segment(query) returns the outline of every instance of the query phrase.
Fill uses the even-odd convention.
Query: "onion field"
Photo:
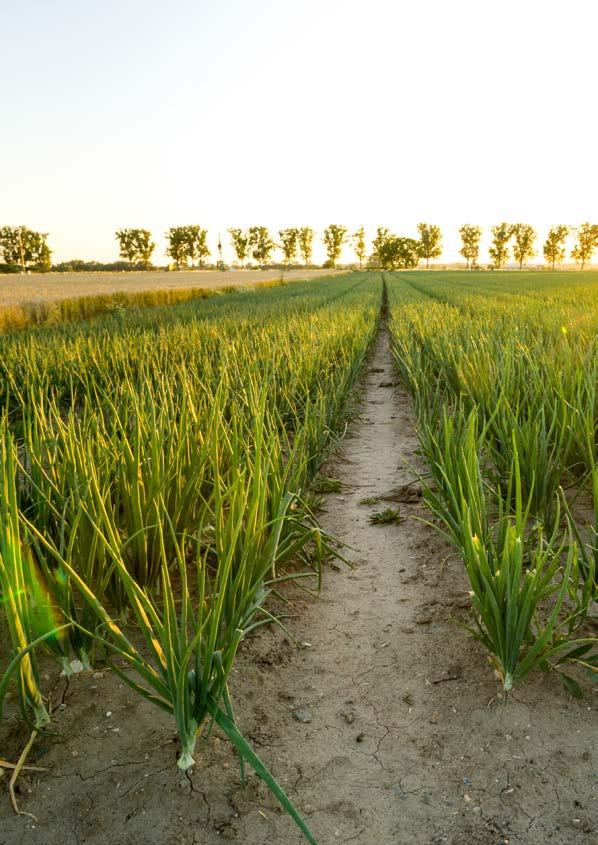
[[[444,274],[439,278],[406,273],[395,276],[390,283],[392,345],[399,370],[414,399],[422,452],[430,474],[424,481],[424,496],[435,518],[463,560],[471,586],[473,609],[471,631],[488,650],[489,658],[506,692],[535,668],[559,672],[571,693],[581,697],[581,686],[567,671],[575,664],[595,678],[598,660],[590,617],[596,611],[598,551],[598,288],[594,277],[589,284],[566,275],[481,274]]]
[[[310,598],[317,595],[333,557],[345,558],[342,540],[319,525],[324,493],[337,489],[321,468],[348,429],[361,425],[353,390],[379,330],[388,328],[397,375],[412,397],[422,465],[412,473],[427,507],[423,516],[447,539],[462,562],[472,591],[466,626],[479,643],[505,696],[535,671],[558,677],[571,697],[582,698],[597,677],[596,618],[598,551],[598,274],[489,272],[357,272],[153,308],[129,308],[83,321],[31,328],[0,335],[0,766],[14,810],[23,812],[14,786],[36,741],[59,742],[50,692],[58,680],[106,666],[137,696],[167,714],[177,735],[178,768],[201,767],[200,742],[209,742],[215,725],[236,750],[243,780],[245,763],[255,771],[309,842],[317,842],[310,825],[237,725],[229,686],[241,643],[262,627],[277,625],[294,640],[283,612],[288,585]],[[4,758],[2,741],[25,725],[30,738],[18,763]]]
[[[197,738],[215,719],[259,773],[263,769],[235,728],[226,686],[239,644],[254,628],[271,620],[266,599],[285,579],[310,577],[309,586],[317,587],[326,546],[304,497],[343,420],[343,402],[359,371],[379,318],[381,279],[359,275],[315,285],[306,283],[275,289],[269,294],[237,294],[215,303],[187,305],[50,331],[3,338],[1,352],[0,578],[4,628],[0,703],[12,678],[23,717],[37,732],[50,724],[39,667],[40,659],[51,658],[68,674],[75,660],[89,670],[99,649],[106,650],[111,666],[135,691],[171,714],[180,738],[180,768],[192,767]],[[263,775],[291,812],[287,799],[266,771]]]

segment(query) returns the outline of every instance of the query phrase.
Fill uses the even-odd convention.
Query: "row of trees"
[[[242,268],[250,255],[260,266],[267,264],[274,248],[281,248],[286,266],[291,266],[299,254],[305,266],[309,265],[313,252],[314,230],[309,227],[280,229],[278,244],[271,237],[267,227],[255,226],[248,229],[233,228],[228,230],[236,257]],[[392,235],[386,227],[378,227],[372,246],[371,260],[386,269],[414,268],[423,259],[429,268],[429,262],[442,255],[442,232],[435,224],[418,223],[419,240]],[[510,258],[511,251],[520,268],[536,255],[537,232],[527,223],[501,223],[490,228],[492,238],[489,250],[492,266],[501,269]],[[566,258],[565,239],[571,234],[576,233],[576,241],[570,257],[584,268],[598,246],[598,224],[584,223],[575,228],[561,224],[552,227],[543,246],[543,256],[552,269]],[[169,229],[167,254],[173,258],[178,268],[192,264],[196,258],[201,269],[204,259],[211,254],[206,243],[207,231],[197,226],[183,226]],[[322,239],[327,253],[326,266],[335,268],[345,244],[350,242],[361,269],[368,255],[364,226],[350,235],[346,226],[332,224],[324,230]],[[121,256],[135,263],[148,263],[154,245],[148,230],[130,229],[117,232],[121,248]],[[466,260],[468,268],[476,268],[478,264],[482,227],[465,223],[459,230],[462,243],[460,253]],[[221,257],[222,246],[219,240],[218,247]]]
[[[335,268],[346,243],[351,245],[360,268],[368,261],[387,269],[402,269],[416,267],[421,259],[428,263],[442,255],[442,232],[435,224],[419,223],[417,227],[419,239],[394,235],[386,227],[378,227],[369,258],[364,226],[352,233],[343,225],[331,224],[323,232],[322,240],[327,254],[326,267]],[[275,249],[282,250],[285,265],[290,266],[299,258],[307,268],[312,260],[315,232],[309,227],[279,229],[277,241],[273,240],[266,226],[254,226],[247,229],[233,228],[228,230],[235,255],[242,268],[250,257],[261,267],[268,264]],[[0,257],[7,266],[45,271],[51,269],[51,252],[47,243],[47,233],[39,233],[22,226],[0,228]],[[536,255],[537,232],[527,223],[501,223],[491,227],[490,259],[493,267],[502,268],[512,255],[521,268]],[[543,256],[552,269],[566,258],[566,239],[570,235],[577,237],[570,257],[583,268],[591,259],[598,246],[598,224],[584,223],[575,228],[562,224],[551,227],[542,250]],[[211,253],[207,243],[208,230],[197,225],[171,227],[166,233],[167,251],[177,269],[198,266],[201,270]],[[129,267],[149,267],[156,246],[148,229],[126,228],[115,231],[120,257],[129,263]],[[478,266],[482,227],[466,223],[459,230],[462,243],[460,253],[472,270]],[[221,238],[218,239],[219,267],[223,267]]]
[[[535,229],[528,223],[502,223],[490,228],[492,237],[489,253],[493,266],[499,268],[503,267],[512,253],[520,268],[537,254],[535,247],[537,236]],[[576,228],[561,224],[551,227],[543,247],[543,256],[552,269],[566,258],[566,238],[571,234],[576,234],[576,241],[571,252],[571,258],[583,268],[591,259],[595,250],[598,246],[598,224],[584,223]],[[482,229],[478,226],[466,224],[459,229],[462,242],[460,253],[466,260],[468,268],[477,266]]]
[[[307,267],[312,259],[314,231],[309,227],[279,229],[279,243],[273,240],[266,226],[254,226],[245,230],[238,228],[228,229],[237,260],[243,268],[247,259],[251,257],[261,266],[268,264],[274,249],[279,248],[283,252],[285,264],[290,265],[295,262],[298,254]],[[195,266],[196,260],[201,270],[205,260],[211,253],[207,244],[207,231],[196,224],[170,228],[166,233],[167,245],[166,253],[173,259],[177,268]],[[121,229],[116,232],[121,257],[132,264],[148,266],[155,246],[147,229]],[[330,266],[334,267],[339,258],[347,236],[347,227],[332,224],[324,232],[323,238]],[[363,227],[353,236],[361,264],[365,258],[365,232]],[[218,248],[221,263],[222,259],[222,245],[219,239]]]
[[[229,229],[232,243],[237,258],[242,267],[249,254],[261,265],[267,262],[273,249],[278,246],[282,250],[285,264],[291,265],[299,253],[305,265],[309,265],[313,252],[314,230],[309,227],[283,229],[278,231],[280,243],[276,244],[270,237],[265,227],[253,227],[247,230]],[[370,259],[377,260],[383,267],[416,266],[420,257],[425,258],[427,262],[441,254],[441,235],[439,227],[428,224],[419,224],[420,241],[392,236],[387,228],[379,227],[372,245],[373,253]],[[325,266],[335,268],[345,244],[350,243],[361,269],[367,257],[367,245],[365,231],[363,226],[351,234],[345,225],[331,224],[324,230],[322,239],[327,255]]]

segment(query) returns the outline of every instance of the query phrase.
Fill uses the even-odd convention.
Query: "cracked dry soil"
[[[427,513],[410,485],[418,454],[409,397],[396,382],[386,329],[383,325],[361,379],[362,413],[324,472],[342,480],[342,493],[327,498],[322,524],[350,547],[346,553],[354,568],[334,567],[326,571],[322,596],[315,600],[297,589],[289,591],[292,618],[285,620],[297,639],[310,644],[298,650],[278,628],[263,629],[244,645],[231,680],[240,727],[288,791],[322,845],[353,842],[365,845],[498,845],[504,843],[587,845],[597,842],[598,762],[595,755],[596,721],[589,700],[572,701],[554,678],[534,675],[504,702],[480,647],[454,621],[467,616],[467,585],[461,565],[433,528],[417,519]],[[253,773],[241,788],[236,759],[227,741],[216,735],[198,746],[198,767],[187,777],[175,767],[176,748],[170,719],[136,697],[110,674],[77,676],[64,695],[65,707],[55,713],[54,734],[39,740],[31,760],[49,771],[21,776],[21,807],[39,819],[12,816],[5,787],[0,797],[0,844],[81,845],[212,845],[226,839],[249,845],[301,845],[302,837]],[[0,736],[1,757],[16,758],[27,736],[6,723]],[[370,525],[371,514],[398,502],[403,520],[387,525]],[[378,504],[360,504],[361,500],[386,495]],[[62,687],[53,696],[60,702]]]

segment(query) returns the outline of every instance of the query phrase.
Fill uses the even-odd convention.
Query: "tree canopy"
[[[514,238],[513,253],[514,257],[518,262],[521,270],[524,264],[536,254],[534,246],[537,235],[535,230],[530,224],[522,223],[517,223],[512,226],[512,237]]]
[[[382,265],[382,251],[385,244],[392,235],[387,227],[377,226],[376,235],[372,242],[372,249],[373,251],[372,258],[376,260]]]
[[[420,243],[416,240],[412,238],[389,235],[379,248],[379,253],[380,262],[383,268],[392,270],[401,269],[412,269],[418,265],[420,254]]]
[[[119,244],[119,256],[129,261],[130,265],[137,264],[142,264],[147,268],[149,264],[153,250],[155,249],[155,244],[151,239],[151,234],[148,230],[139,228],[127,228],[117,230],[115,234],[117,240]]]
[[[166,233],[168,244],[166,252],[175,262],[177,268],[193,266],[196,260],[201,270],[205,259],[211,254],[207,244],[207,230],[196,224],[190,224],[182,226],[172,227]]]
[[[323,241],[327,255],[327,261],[333,269],[341,254],[342,248],[346,238],[347,232],[347,227],[337,224],[331,224],[324,230],[323,237]]]
[[[437,258],[442,254],[442,234],[440,228],[436,225],[424,223],[419,223],[417,227],[420,237],[418,248],[418,252],[420,257],[426,260],[426,268],[428,268],[430,259]]]
[[[248,234],[249,240],[249,246],[252,257],[256,260],[260,267],[268,263],[271,253],[276,245],[271,239],[268,228],[264,226],[255,226],[249,228]]]
[[[459,253],[466,259],[468,268],[476,266],[478,261],[480,241],[483,229],[479,226],[470,224],[463,224],[459,230],[462,242],[462,246]]]
[[[300,227],[298,230],[298,244],[300,253],[307,269],[312,257],[314,232],[312,228],[308,227]]]
[[[362,269],[366,254],[366,249],[365,230],[362,225],[357,231],[353,233],[352,238],[353,247],[356,257],[358,260],[360,269]]]
[[[583,270],[585,265],[592,257],[594,251],[598,246],[598,225],[587,222],[580,225],[577,230],[577,240],[570,256],[580,264],[580,269]]]
[[[244,268],[244,263],[249,253],[249,234],[240,228],[230,228],[228,231],[231,237],[231,241],[238,261],[241,263],[241,267]]]
[[[561,224],[552,227],[549,231],[548,235],[543,247],[543,254],[546,261],[551,265],[553,271],[556,263],[564,260],[566,252],[565,249],[565,240],[569,232],[569,227],[565,225]]]
[[[47,243],[48,234],[35,231],[22,225],[20,226],[5,226],[0,229],[0,252],[6,264],[19,266],[23,272],[29,269],[35,269],[47,273],[51,268],[51,251]]]
[[[284,260],[288,267],[296,257],[298,245],[298,228],[287,228],[279,230],[279,236],[281,240],[281,248],[284,256]]]
[[[513,234],[513,228],[511,224],[506,223],[502,223],[491,227],[492,241],[489,250],[489,254],[495,267],[499,270],[506,262],[509,255],[509,242]]]

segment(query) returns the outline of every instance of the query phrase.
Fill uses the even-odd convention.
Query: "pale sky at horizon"
[[[417,221],[435,222],[444,230],[445,262],[458,258],[458,227],[467,221],[487,227],[502,220],[532,222],[542,238],[552,223],[598,222],[596,38],[598,34],[598,4],[593,0],[538,0],[393,2],[389,0],[268,0],[207,2],[203,0],[33,1],[23,5],[0,0],[2,27],[1,74],[5,84],[0,95],[3,156],[0,160],[0,225],[24,224],[48,233],[55,261],[73,258],[116,260],[115,228],[137,226],[150,229],[159,246],[153,259],[164,263],[164,232],[169,226],[196,222],[208,228],[212,253],[221,231],[229,260],[227,227],[310,225],[319,231],[331,222],[366,226],[370,237],[379,223],[402,235],[415,235]],[[481,260],[485,262],[487,238],[483,241]],[[319,246],[313,258],[324,258]]]

